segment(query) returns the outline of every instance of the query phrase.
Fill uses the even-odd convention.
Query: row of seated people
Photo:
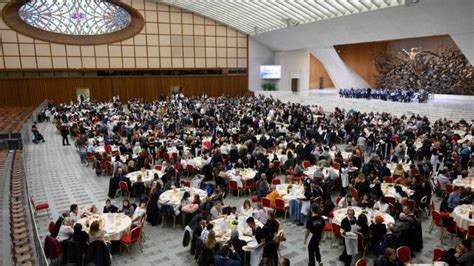
[[[350,98],[365,99],[374,99],[389,100],[399,102],[412,102],[410,101],[426,102],[429,98],[430,94],[428,92],[410,89],[403,90],[399,89],[394,89],[390,90],[386,89],[372,89],[340,89],[339,92],[340,97]]]

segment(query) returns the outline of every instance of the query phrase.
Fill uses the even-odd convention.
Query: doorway
[[[88,88],[76,88],[76,98],[77,100],[82,102],[84,100],[90,100],[90,89]]]
[[[324,87],[324,77],[320,77],[319,80],[319,89],[323,89]]]
[[[291,90],[294,94],[295,93],[298,91],[298,78],[292,78],[291,81]]]

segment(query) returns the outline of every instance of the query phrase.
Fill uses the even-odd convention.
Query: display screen
[[[263,65],[261,66],[260,67],[260,79],[280,79],[281,77],[281,66],[279,65]]]

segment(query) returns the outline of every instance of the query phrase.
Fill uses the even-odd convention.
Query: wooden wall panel
[[[110,77],[78,77],[56,78],[18,78],[0,79],[0,106],[28,106],[37,105],[45,99],[52,99],[58,103],[76,99],[76,88],[90,88],[91,98],[99,101],[111,99],[114,96],[119,95],[124,102],[132,98],[142,98],[149,101],[157,99],[162,93],[168,95],[172,86],[182,86],[185,96],[199,96],[205,93],[209,96],[217,97],[222,95],[237,96],[248,94],[248,79],[247,75],[229,75],[225,76],[164,76]]]
[[[310,53],[310,75],[309,88],[312,89],[320,89],[320,79],[322,76],[323,80],[323,88],[330,88],[334,87],[334,85],[330,77],[322,63],[314,56]]]
[[[388,44],[387,40],[382,42],[375,42],[355,44],[343,45],[334,46],[337,52],[338,50],[339,55],[343,61],[372,86],[375,86],[375,78],[376,72],[374,60],[375,56],[379,53],[385,53],[387,50]]]

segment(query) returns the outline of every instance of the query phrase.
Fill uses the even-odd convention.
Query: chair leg
[[[434,226],[434,222],[432,221],[429,232],[430,235]]]
[[[127,250],[130,257],[131,260],[132,258],[130,250],[130,245],[125,246],[127,247]]]

